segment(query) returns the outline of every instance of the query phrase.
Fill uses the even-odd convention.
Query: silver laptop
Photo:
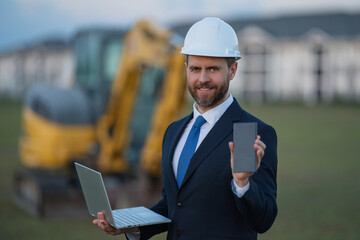
[[[89,212],[92,216],[97,217],[97,212],[104,212],[107,222],[114,227],[118,229],[150,225],[171,222],[171,220],[148,209],[144,207],[138,207],[114,210],[112,210],[110,204],[102,177],[101,173],[82,165],[78,163],[75,163],[76,170],[78,175],[83,192],[87,205]]]

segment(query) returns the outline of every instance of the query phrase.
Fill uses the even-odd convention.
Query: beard
[[[230,80],[229,79],[223,83],[221,86],[213,85],[209,82],[203,83],[198,83],[192,86],[191,87],[188,83],[188,89],[191,95],[195,101],[199,106],[207,108],[212,107],[214,107],[218,105],[223,101],[227,94],[229,88],[229,84]],[[203,88],[208,88],[216,91],[213,93],[206,94],[200,95],[202,96],[197,95],[197,90]]]

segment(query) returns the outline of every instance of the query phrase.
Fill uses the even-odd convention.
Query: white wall
[[[17,50],[4,54],[0,56],[0,95],[3,96],[21,99],[29,87],[36,83],[44,83],[60,87],[71,87],[74,83],[74,58],[72,49],[69,47],[53,48],[40,46],[22,50]]]
[[[299,38],[283,38],[279,39],[271,35],[256,27],[249,27],[238,33],[240,49],[242,53],[243,57],[239,62],[238,71],[235,78],[231,84],[231,91],[233,95],[239,98],[257,102],[282,100],[289,101],[295,101],[299,100],[304,101],[309,104],[313,104],[319,101],[329,102],[338,99],[352,101],[360,101],[360,37],[354,39],[342,38],[334,38],[319,30],[314,29]],[[252,49],[256,52],[256,46],[263,46],[266,50],[266,55],[257,54],[245,54]],[[265,69],[265,81],[262,82],[258,72],[255,70],[260,68]],[[267,99],[263,99],[258,93],[263,90]],[[318,69],[322,71],[319,78],[317,73]],[[322,50],[320,55],[316,53],[319,48]],[[261,65],[265,61],[265,67]],[[246,96],[246,92],[251,93]]]

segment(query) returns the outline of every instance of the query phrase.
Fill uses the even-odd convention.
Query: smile
[[[200,93],[206,94],[210,93],[213,89],[214,88],[198,88],[197,92],[198,91]]]

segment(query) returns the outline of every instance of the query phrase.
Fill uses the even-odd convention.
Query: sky
[[[360,12],[360,0],[304,0],[298,1],[278,0],[165,0],[0,0],[0,52],[10,49],[37,42],[49,38],[57,37],[67,39],[76,33],[79,29],[97,26],[122,27],[132,26],[138,19],[147,19],[165,27],[182,22],[196,21],[206,16],[216,16],[224,19],[235,18],[247,18],[277,16],[286,15],[308,13],[337,12],[349,13]]]

